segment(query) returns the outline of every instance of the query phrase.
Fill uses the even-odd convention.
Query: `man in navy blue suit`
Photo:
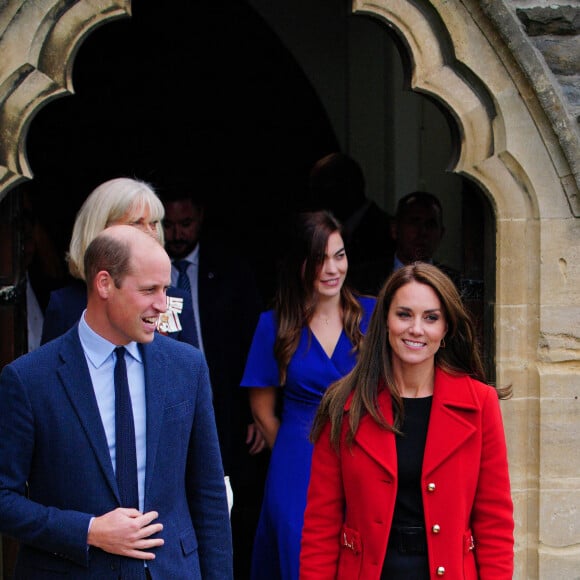
[[[15,571],[16,579],[85,578],[230,580],[233,576],[231,535],[224,478],[213,411],[207,365],[200,350],[156,333],[157,320],[166,308],[165,292],[171,281],[171,263],[161,244],[135,227],[122,225],[105,229],[90,244],[84,257],[89,301],[79,323],[62,336],[7,365],[0,376],[0,533],[14,537],[21,543]],[[115,457],[122,444],[117,441],[114,369],[118,346],[124,346],[131,405],[134,423],[138,508],[122,504]],[[123,571],[128,566],[138,570],[127,576]]]

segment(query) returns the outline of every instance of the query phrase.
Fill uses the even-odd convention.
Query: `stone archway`
[[[510,454],[513,494],[516,507],[516,578],[568,577],[574,568],[574,555],[558,558],[540,544],[563,548],[575,544],[566,533],[573,526],[578,493],[574,487],[577,471],[556,460],[557,448],[553,441],[554,423],[563,420],[565,433],[558,440],[572,451],[575,433],[573,411],[566,410],[566,400],[575,400],[569,391],[577,371],[562,367],[561,362],[579,358],[573,352],[576,332],[564,323],[566,338],[558,337],[560,321],[555,314],[560,307],[577,302],[577,295],[556,287],[563,284],[570,290],[569,260],[559,254],[573,258],[575,224],[567,190],[572,172],[558,146],[554,147],[554,135],[531,87],[493,25],[476,2],[418,2],[383,0],[353,2],[355,12],[373,14],[394,29],[407,49],[413,65],[412,88],[437,98],[451,111],[460,129],[461,152],[454,170],[475,180],[489,196],[496,216],[496,343],[497,383],[513,383],[516,397],[503,405]],[[549,217],[560,226],[556,240],[545,234]],[[551,491],[553,470],[566,479],[558,491]],[[561,379],[566,385],[557,396],[553,392]],[[552,415],[547,409],[553,405],[556,410]]]
[[[516,514],[516,578],[570,577],[580,564],[572,548],[580,539],[575,513],[580,494],[577,484],[579,462],[566,460],[566,451],[573,452],[578,433],[575,388],[578,378],[578,332],[580,271],[577,247],[578,224],[570,204],[578,189],[565,152],[536,92],[493,22],[476,0],[353,0],[353,11],[374,16],[393,29],[407,50],[413,64],[412,87],[440,101],[455,119],[460,131],[460,153],[454,170],[474,180],[486,193],[496,215],[496,346],[498,383],[514,383],[515,399],[504,404]],[[4,8],[0,19],[3,65],[0,75],[0,201],[12,187],[32,177],[25,151],[26,132],[34,113],[48,101],[73,91],[70,74],[78,45],[96,27],[108,21],[130,15],[130,1],[60,3],[53,0],[32,3],[12,0]],[[3,285],[11,278],[2,274]]]
[[[75,92],[72,83],[72,68],[76,52],[83,40],[92,30],[108,21],[130,16],[130,0],[107,1],[97,4],[84,1],[63,5],[55,0],[31,5],[23,0],[9,2],[2,10],[2,36],[0,40],[4,62],[0,80],[2,103],[0,115],[0,132],[3,137],[3,144],[0,150],[0,192],[5,192],[13,186],[32,176],[26,157],[25,141],[29,124],[36,111],[52,99]]]

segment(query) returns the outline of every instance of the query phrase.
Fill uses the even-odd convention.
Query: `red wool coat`
[[[428,429],[421,480],[431,579],[462,580],[513,580],[513,505],[511,497],[505,437],[498,398],[495,389],[465,376],[452,376],[438,369],[436,374],[431,414]],[[380,428],[369,415],[362,418],[351,449],[344,442],[348,418],[345,413],[339,454],[329,444],[329,423],[315,444],[304,524],[300,562],[300,580],[379,580],[393,516],[398,481],[395,438],[392,433]],[[388,423],[393,417],[390,394],[385,388],[379,395],[379,405]],[[348,412],[350,399],[344,408]]]

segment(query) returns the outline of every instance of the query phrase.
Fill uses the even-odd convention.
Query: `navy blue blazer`
[[[118,570],[120,557],[86,545],[89,519],[120,507],[119,495],[105,434],[84,353],[76,326],[62,336],[5,366],[0,377],[0,533],[15,537],[21,544],[16,566],[16,578],[40,580],[65,577],[73,579],[112,578]],[[147,421],[147,449],[144,510],[158,510],[165,544],[155,550],[156,558],[148,562],[152,577],[162,579],[227,580],[233,578],[231,532],[207,366],[202,353],[191,346],[157,334],[152,343],[141,345],[145,372]]]
[[[63,334],[78,322],[87,304],[87,290],[84,281],[76,280],[71,284],[50,293],[49,301],[44,316],[41,345]],[[168,334],[171,338],[194,345],[193,310],[191,296],[187,291],[171,286],[167,291],[167,296],[183,298],[183,311],[179,316],[182,327],[181,331]]]

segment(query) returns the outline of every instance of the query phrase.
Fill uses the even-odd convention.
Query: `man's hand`
[[[255,423],[253,423],[248,425],[247,431],[246,444],[250,445],[249,451],[250,455],[254,455],[260,453],[265,448],[266,444],[265,438],[260,430]]]
[[[159,538],[149,538],[163,529],[162,523],[151,524],[158,517],[158,513],[153,511],[142,514],[138,510],[131,508],[118,508],[112,511],[93,519],[89,528],[87,540],[88,544],[100,548],[109,553],[144,560],[151,560],[155,558],[155,553],[144,551],[163,545],[165,540]]]

